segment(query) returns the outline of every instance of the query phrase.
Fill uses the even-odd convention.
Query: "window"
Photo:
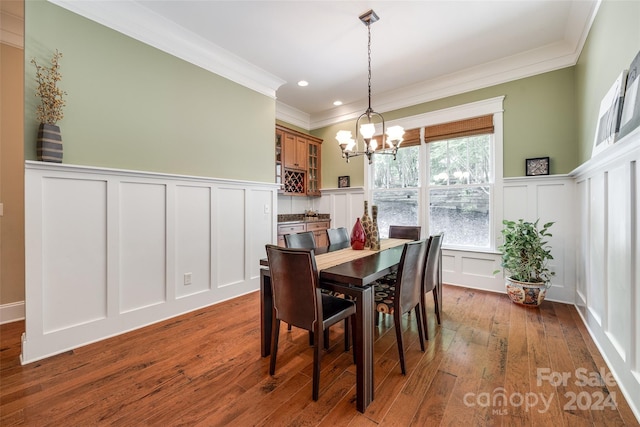
[[[429,209],[428,216],[429,230],[436,233],[444,232],[446,245],[460,247],[486,249],[491,248],[491,193],[492,187],[491,134],[478,135],[432,142],[427,145],[429,149],[429,176],[428,189]]]
[[[398,151],[396,161],[389,155],[373,155],[374,164],[373,171],[373,205],[378,205],[378,224],[381,238],[387,238],[389,225],[417,225],[419,221],[419,202],[420,178],[419,155],[420,146],[401,147]]]
[[[502,181],[502,106],[503,96],[450,109],[407,118],[397,124],[414,127],[405,134],[405,140],[398,152],[396,163],[391,156],[374,156],[369,178],[370,197],[373,204],[378,206],[378,221],[381,237],[388,237],[388,225],[422,225],[424,235],[444,232],[445,237],[444,244],[450,249],[486,251],[495,249],[494,232],[496,228],[494,212],[500,210],[502,196],[494,194],[497,176]]]

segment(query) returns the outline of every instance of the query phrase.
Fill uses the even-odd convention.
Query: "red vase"
[[[357,250],[363,250],[365,246],[366,238],[365,230],[361,223],[360,218],[357,218],[356,222],[353,228],[351,233],[351,237],[350,241],[352,249]]]

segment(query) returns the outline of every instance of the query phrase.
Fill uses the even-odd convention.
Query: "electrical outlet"
[[[184,274],[184,285],[191,285],[192,283],[192,273],[189,272]]]

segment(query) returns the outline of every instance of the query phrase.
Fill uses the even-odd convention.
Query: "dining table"
[[[374,334],[374,292],[371,283],[398,269],[404,244],[411,241],[406,239],[381,239],[380,250],[365,249],[361,250],[353,250],[348,243],[341,245],[318,248],[314,250],[316,263],[319,273],[319,287],[353,298],[356,305],[356,321],[354,338],[354,346],[356,365],[356,409],[363,413],[374,398],[374,365],[373,356]],[[261,271],[260,287],[261,353],[262,357],[270,356],[271,344],[272,320],[273,305],[272,291],[267,258],[260,259]]]

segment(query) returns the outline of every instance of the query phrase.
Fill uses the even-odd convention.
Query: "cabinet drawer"
[[[329,228],[329,222],[327,221],[319,221],[317,222],[310,222],[306,224],[306,230],[308,231],[325,230]]]
[[[296,233],[305,232],[306,230],[305,225],[304,223],[300,223],[298,224],[287,224],[279,225],[278,228],[278,235],[282,235]]]

